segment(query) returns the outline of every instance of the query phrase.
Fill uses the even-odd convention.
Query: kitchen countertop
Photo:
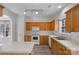
[[[79,51],[79,41],[76,41],[71,39],[59,40],[56,38],[58,36],[54,35],[50,35],[48,36],[55,39],[53,40],[55,40],[63,45],[72,51]]]
[[[34,44],[31,42],[22,43],[20,42],[21,43],[15,42],[13,42],[7,45],[0,46],[0,53],[28,53],[26,54],[32,53],[32,51]]]

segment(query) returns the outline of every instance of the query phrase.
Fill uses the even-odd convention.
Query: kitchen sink
[[[65,40],[65,38],[59,37],[54,37],[57,38],[59,40]]]

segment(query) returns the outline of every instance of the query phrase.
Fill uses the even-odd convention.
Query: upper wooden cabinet
[[[4,15],[3,14],[3,8],[4,8],[1,4],[0,7],[0,16]]]
[[[73,26],[72,24],[73,29],[72,27],[74,33],[75,32],[79,32],[79,4],[73,8],[72,13],[72,22]]]
[[[53,30],[54,30],[55,26],[55,21],[53,20],[50,24],[50,29]]]
[[[25,29],[28,30],[32,30],[32,27],[31,23],[27,23],[29,22],[25,23]]]
[[[44,26],[46,26],[46,30],[50,30],[50,23],[48,23]]]
[[[50,23],[48,22],[26,22],[25,25],[25,29],[28,30],[32,30],[32,26],[37,26],[41,29],[39,30],[50,30]]]
[[[79,4],[75,6],[66,12],[66,31],[69,32],[79,32]]]
[[[50,24],[50,29],[53,30],[58,30],[59,26],[59,21],[57,20],[53,20]]]
[[[40,23],[40,30],[50,30],[50,23],[48,22],[44,22]]]
[[[72,14],[71,10],[67,12],[66,15],[66,31],[71,32],[72,30],[72,15],[70,14]]]

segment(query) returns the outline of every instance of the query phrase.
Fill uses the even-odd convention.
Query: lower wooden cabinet
[[[39,42],[40,40],[40,45],[48,45],[48,36],[43,36],[45,35],[42,36],[41,34],[40,38]]]
[[[25,42],[32,41],[31,37],[33,36],[29,35],[26,35],[25,34],[24,39]]]
[[[55,40],[53,39],[51,39],[51,50],[52,54],[57,55],[71,55],[71,51],[67,48]]]

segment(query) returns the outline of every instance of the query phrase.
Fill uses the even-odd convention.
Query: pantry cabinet
[[[79,4],[75,6],[66,12],[66,31],[69,32],[79,32]]]

